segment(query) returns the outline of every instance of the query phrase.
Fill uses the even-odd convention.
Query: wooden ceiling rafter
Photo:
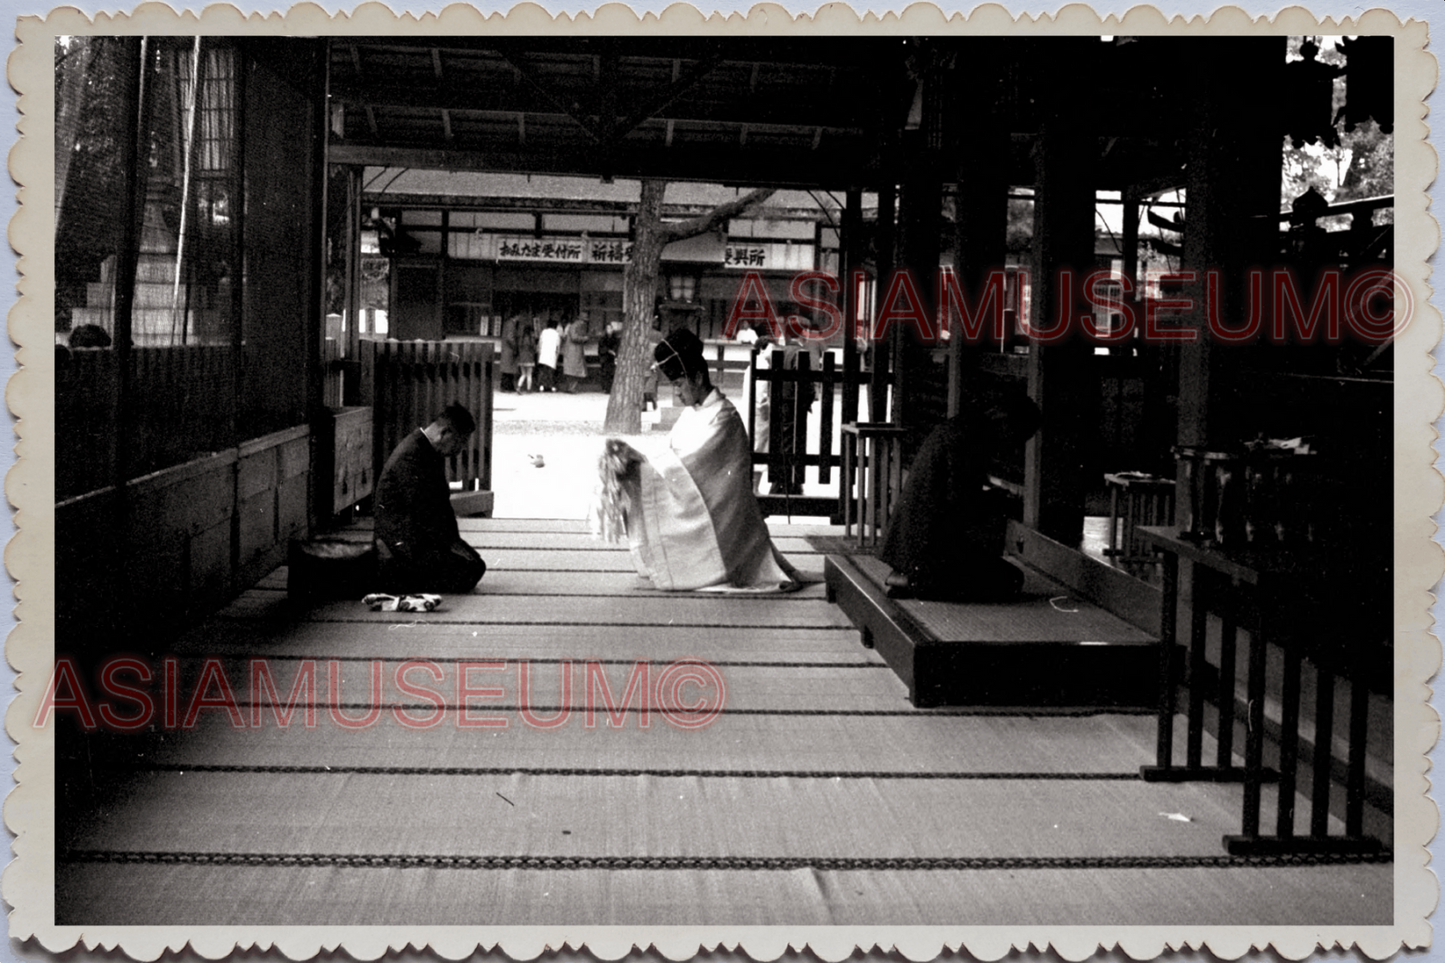
[[[625,141],[613,155],[613,178],[632,179],[650,178],[734,185],[842,189],[875,185],[881,180],[875,168],[862,152],[824,152],[808,164],[797,164],[798,151],[790,149],[709,145],[694,148],[678,144],[666,152],[650,145],[632,147]],[[480,150],[465,147],[336,144],[330,150],[330,162],[343,165],[486,172],[547,174],[598,177],[598,159],[596,148],[576,147],[546,150]]]
[[[850,111],[845,103],[800,97],[786,103],[709,100],[698,95],[695,84],[689,92],[685,79],[635,106],[622,122],[623,134],[648,120],[674,120],[683,125],[735,125],[746,122],[756,130],[792,128],[810,132],[820,126],[827,130],[863,130],[855,109]],[[563,97],[544,98],[539,92],[530,97],[518,97],[507,91],[469,89],[453,83],[443,86],[416,84],[405,87],[361,85],[338,82],[333,84],[332,99],[353,105],[368,104],[375,108],[398,110],[432,110],[443,108],[471,115],[526,113],[540,119],[545,116],[572,117],[556,104]],[[700,67],[693,84],[701,83],[703,71]]]
[[[345,135],[332,140],[347,158],[411,156],[416,167],[429,157],[445,157],[449,169],[578,174],[584,176],[663,176],[684,180],[849,186],[840,171],[862,183],[907,162],[907,148],[899,155],[898,125],[912,102],[917,83],[906,82],[906,45],[844,43],[817,45],[781,41],[603,38],[564,41],[552,38],[382,38],[338,40],[333,48],[332,100],[341,106]],[[1189,111],[1179,109],[1184,82],[1165,76],[1141,90],[1107,71],[1090,82],[1091,132],[1099,138],[1100,185],[1176,184]],[[989,63],[996,81],[967,88],[1011,134],[1010,167],[1015,180],[1028,173],[1027,152],[1040,119],[1035,78],[1001,53]],[[1150,49],[1117,64],[1131,78],[1169,60],[1169,51]],[[964,62],[975,52],[960,45],[942,51]],[[1034,54],[1021,48],[1010,55],[1021,63]],[[731,158],[738,170],[729,172],[719,158]],[[486,164],[461,159],[462,154],[491,160]],[[808,165],[821,165],[817,179],[807,172]]]
[[[555,107],[558,112],[575,122],[594,142],[603,143],[603,135],[587,117],[585,111],[579,109],[580,105],[576,103],[568,103],[565,98],[559,96],[548,82],[546,77],[526,60],[520,51],[508,48],[502,48],[497,51],[531,88]]]
[[[674,81],[667,88],[651,99],[634,104],[629,116],[618,124],[618,138],[625,136],[645,121],[668,108],[680,98],[693,89],[724,62],[722,56],[715,56],[694,63],[683,75],[675,71]],[[675,69],[679,62],[674,60]]]

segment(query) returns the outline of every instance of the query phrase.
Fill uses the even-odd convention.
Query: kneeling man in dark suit
[[[486,571],[486,565],[475,550],[461,538],[451,503],[444,461],[463,449],[476,427],[473,416],[463,407],[453,402],[427,427],[415,430],[400,443],[388,459],[379,480],[375,498],[375,539],[381,588],[393,594],[427,592],[455,594],[470,592]]]

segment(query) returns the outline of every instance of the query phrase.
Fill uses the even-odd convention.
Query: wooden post
[[[975,130],[969,135],[961,152],[957,175],[958,190],[955,203],[954,268],[962,294],[969,304],[980,307],[991,271],[1004,271],[1007,233],[1009,136],[1005,129],[990,126]],[[949,384],[947,413],[951,418],[959,413],[962,398],[975,374],[980,353],[998,349],[989,331],[978,344],[968,344],[956,330],[949,344]],[[944,324],[951,324],[951,315],[945,314],[941,319]],[[1000,294],[999,311],[1004,307]]]
[[[1240,394],[1243,386],[1227,384],[1216,361],[1221,350],[1237,353],[1240,349],[1214,346],[1207,329],[1204,271],[1219,270],[1222,283],[1221,317],[1229,326],[1241,326],[1247,306],[1249,269],[1271,266],[1277,259],[1275,249],[1278,230],[1280,169],[1282,161],[1280,124],[1268,93],[1282,88],[1278,75],[1284,64],[1284,38],[1228,38],[1206,51],[1193,49],[1189,75],[1196,78],[1199,90],[1193,100],[1198,106],[1190,128],[1187,185],[1189,206],[1183,243],[1182,269],[1196,273],[1196,280],[1184,290],[1194,303],[1193,312],[1172,322],[1196,331],[1196,340],[1181,342],[1178,400],[1178,444],[1208,448],[1238,442],[1248,403]],[[1237,70],[1219,71],[1205,66],[1227,61],[1239,65]]]
[[[1122,255],[1122,273],[1134,286],[1135,295],[1124,295],[1127,299],[1139,294],[1142,287],[1142,279],[1138,277],[1139,271],[1138,257],[1139,199],[1131,188],[1122,192],[1123,206],[1123,220],[1121,237]]]
[[[331,501],[334,464],[331,449],[335,427],[324,396],[328,361],[324,350],[327,307],[327,294],[329,206],[332,202],[328,162],[330,93],[329,44],[325,39],[308,42],[307,55],[311,58],[310,73],[314,79],[311,123],[313,134],[311,176],[312,188],[307,195],[312,198],[310,251],[311,255],[311,312],[307,319],[306,352],[310,362],[305,368],[308,374],[306,397],[307,419],[313,435],[310,463],[311,472],[308,501],[307,534],[329,521],[333,507]]]
[[[844,424],[858,422],[858,387],[853,383],[859,369],[856,323],[859,308],[853,274],[860,265],[860,236],[862,227],[861,190],[849,189],[846,194],[840,229],[840,304],[844,319],[843,382],[841,420]],[[842,483],[846,486],[850,480],[845,477]]]
[[[881,298],[895,265],[894,248],[896,237],[895,227],[897,190],[891,179],[880,187],[878,193],[878,209],[875,240],[878,294]],[[890,379],[886,375],[893,361],[891,347],[888,338],[873,338],[874,332],[870,330],[873,373],[870,382],[870,405],[869,420],[873,422],[889,421],[888,399]]]
[[[1041,410],[1041,428],[1026,446],[1024,524],[1068,546],[1081,544],[1086,500],[1091,488],[1102,481],[1102,473],[1092,462],[1098,430],[1098,387],[1091,342],[1079,333],[1077,315],[1083,311],[1082,282],[1094,265],[1094,187],[1092,158],[1097,154],[1092,137],[1062,111],[1045,121],[1035,147],[1034,255],[1030,318],[1029,393]],[[1070,327],[1054,340],[1062,323]]]
[[[937,316],[934,293],[939,262],[940,240],[938,226],[942,183],[932,164],[921,158],[903,184],[900,197],[898,250],[899,260],[898,269],[910,271],[917,285],[925,316],[931,323]],[[932,363],[933,344],[921,341],[915,331],[905,325],[894,325],[890,329],[894,360],[895,422],[926,430],[930,406],[927,396],[927,369]]]

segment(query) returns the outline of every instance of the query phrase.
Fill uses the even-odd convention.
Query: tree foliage
[[[1312,187],[1332,203],[1393,194],[1393,135],[1382,131],[1376,121],[1371,120],[1348,131],[1340,115],[1345,104],[1346,86],[1343,75],[1336,78],[1333,85],[1332,108],[1335,119],[1335,145],[1317,141],[1296,146],[1289,137],[1285,137],[1280,207],[1286,211],[1295,199]],[[1348,59],[1334,46],[1321,43],[1322,38],[1312,38],[1320,48],[1316,60],[1347,74],[1349,67]],[[1288,49],[1288,57],[1299,58],[1307,37],[1291,37]]]

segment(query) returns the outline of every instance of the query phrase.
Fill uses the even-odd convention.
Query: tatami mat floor
[[[1138,767],[1153,761],[1154,719],[1145,714],[911,708],[901,684],[815,585],[797,594],[751,599],[642,591],[623,550],[590,540],[579,521],[467,520],[463,529],[492,567],[477,590],[430,613],[372,613],[358,603],[328,603],[298,611],[286,601],[284,571],[274,574],[183,638],[173,651],[185,693],[209,672],[234,687],[237,709],[207,708],[187,730],[134,739],[134,767],[104,803],[59,828],[56,921],[75,924],[621,923],[718,924],[854,923],[1371,924],[1392,919],[1392,864],[1236,860],[1225,856],[1220,836],[1238,831],[1239,786],[1143,783]],[[822,560],[805,539],[828,528],[774,525],[777,542],[806,573],[821,574]],[[279,725],[270,697],[252,698],[257,666],[265,667],[281,699],[299,698],[288,725]],[[655,700],[645,707],[628,688],[645,670]]]

